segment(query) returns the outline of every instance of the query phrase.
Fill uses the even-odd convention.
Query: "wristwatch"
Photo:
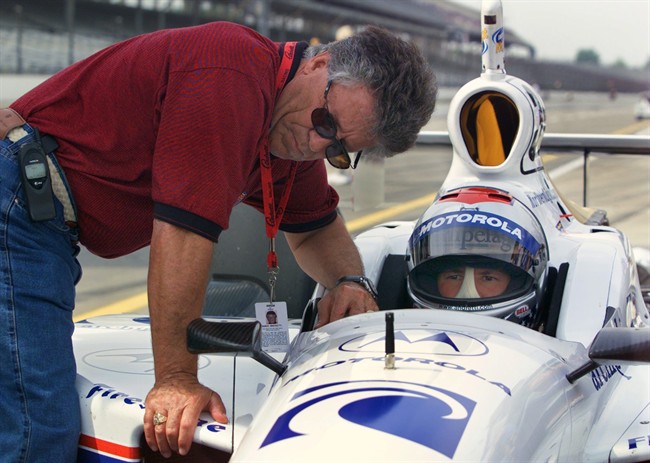
[[[360,275],[350,275],[348,276],[343,276],[337,281],[335,286],[347,282],[351,282],[359,284],[361,286],[376,300],[378,299],[378,295],[376,290],[371,280],[364,276]]]

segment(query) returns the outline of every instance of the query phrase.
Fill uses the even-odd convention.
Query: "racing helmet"
[[[408,291],[416,305],[429,308],[472,312],[501,317],[534,328],[539,300],[548,262],[547,245],[541,225],[527,207],[503,191],[491,188],[471,187],[451,191],[437,199],[419,220],[409,240],[409,262]]]

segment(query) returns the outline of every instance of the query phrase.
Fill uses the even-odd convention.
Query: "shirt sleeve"
[[[290,196],[279,228],[284,231],[297,233],[311,231],[327,225],[336,218],[339,199],[337,192],[328,184],[324,160],[299,162],[295,180],[291,190]],[[278,181],[274,183],[276,202],[278,202],[287,177],[291,161],[274,160],[274,163],[283,164],[281,171],[286,172],[282,177],[278,176]],[[263,200],[261,190],[257,190],[245,200],[246,203],[256,208],[263,213]]]
[[[160,108],[160,123],[155,148],[152,173],[152,197],[155,204],[154,217],[170,222],[216,241],[221,230],[226,228],[231,211],[246,184],[249,175],[258,159],[258,147],[270,119],[270,92],[258,84],[258,80],[236,70],[216,68],[171,73],[163,104]]]

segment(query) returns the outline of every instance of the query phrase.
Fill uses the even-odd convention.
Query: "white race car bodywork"
[[[386,327],[383,312],[355,316],[303,333],[296,321],[290,327],[292,346],[284,361],[287,369],[280,377],[245,354],[201,355],[199,362],[200,380],[221,394],[231,421],[224,426],[204,416],[196,431],[195,442],[233,454],[230,461],[638,461],[650,460],[650,367],[619,362],[604,363],[571,384],[566,376],[589,362],[588,347],[602,326],[645,326],[648,316],[641,296],[628,243],[623,235],[611,227],[591,227],[567,219],[563,228],[549,222],[546,230],[554,266],[568,261],[569,267],[555,338],[507,321],[474,314],[422,309],[395,309],[395,369],[384,368]],[[154,381],[148,318],[122,315],[97,318],[78,324],[74,337],[80,377],[78,384],[83,411],[84,452],[131,456],[120,461],[139,461],[144,397]],[[388,255],[405,255],[414,222],[393,222],[367,231],[356,238],[369,277],[377,282]],[[519,191],[534,197],[542,192],[518,183]],[[511,181],[496,183],[517,195]],[[535,213],[556,207],[549,202],[539,206]]]
[[[196,428],[194,448],[216,448],[212,461],[250,462],[363,461],[472,461],[617,462],[650,460],[650,367],[647,363],[650,343],[649,315],[640,288],[634,258],[627,238],[615,228],[578,220],[546,175],[536,146],[543,133],[544,109],[535,93],[519,80],[497,70],[504,60],[488,55],[482,76],[463,87],[450,104],[448,126],[454,153],[452,165],[437,197],[464,187],[487,187],[505,191],[531,211],[543,228],[548,248],[549,268],[561,269],[563,287],[556,289],[556,324],[552,336],[500,319],[471,313],[413,308],[413,304],[339,320],[313,330],[313,306],[307,306],[304,321],[292,320],[289,330],[291,344],[288,354],[269,354],[282,364],[278,374],[242,352],[199,355],[199,379],[222,396],[230,421],[225,426],[204,415]],[[83,413],[79,461],[141,461],[145,453],[142,437],[143,404],[154,378],[148,317],[117,315],[94,318],[77,324],[73,340],[79,374],[77,386]],[[509,156],[497,166],[478,166],[469,153],[460,115],[467,101],[485,92],[507,96],[517,107],[519,123]],[[409,239],[417,223],[393,222],[373,228],[355,237],[369,278],[378,284],[390,255],[407,259]],[[595,338],[611,334],[623,347],[607,360],[594,354]],[[642,355],[621,333],[641,334]],[[394,369],[387,360],[387,338],[394,338]],[[211,324],[241,323],[251,328],[253,320],[214,319]],[[313,298],[321,297],[325,289],[317,285]],[[386,313],[393,314],[394,322],[387,322]],[[497,30],[485,36],[500,37]]]
[[[320,329],[299,334],[297,325],[290,330],[295,337],[286,361],[288,368],[281,378],[249,357],[235,354],[200,356],[200,380],[220,392],[232,422],[224,426],[206,417],[197,427],[195,441],[233,454],[231,461],[642,461],[650,458],[649,432],[650,376],[648,366],[603,365],[571,384],[565,376],[588,361],[587,350],[582,343],[558,340],[506,321],[472,314],[415,309],[395,310],[395,369],[384,368],[385,323],[383,313],[364,314],[335,322]],[[148,325],[145,319],[113,315],[78,325],[75,337],[79,371],[78,388],[83,409],[83,452],[104,452],[121,461],[139,461],[144,398],[153,381]]]

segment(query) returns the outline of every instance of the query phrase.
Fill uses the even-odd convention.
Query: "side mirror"
[[[650,328],[629,328],[605,327],[598,332],[589,349],[589,357],[594,361],[598,362],[616,360],[635,363],[646,363],[650,362]]]
[[[646,363],[650,362],[650,328],[606,327],[600,330],[590,345],[588,353],[590,361],[567,375],[568,382],[573,383],[583,376],[589,373],[603,363],[620,362],[635,364]]]
[[[287,367],[262,350],[261,345],[261,324],[257,321],[208,321],[204,319],[196,319],[189,324],[187,330],[187,347],[189,352],[194,354],[207,353],[225,353],[232,352],[249,353],[256,360],[279,375],[284,373]]]

